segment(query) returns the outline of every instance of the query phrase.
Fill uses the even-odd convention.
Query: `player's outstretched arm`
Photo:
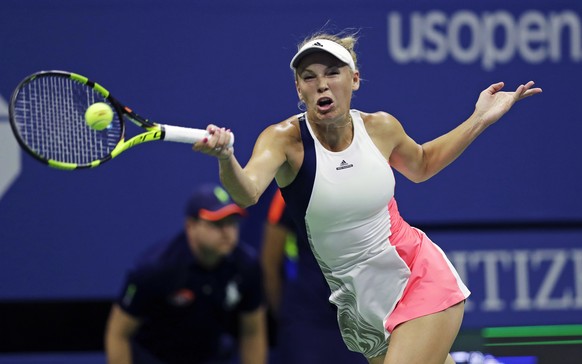
[[[504,92],[500,90],[505,86],[503,82],[493,84],[481,92],[472,115],[453,130],[435,139],[421,145],[417,143],[405,133],[401,125],[396,121],[391,123],[396,131],[392,133],[398,141],[390,157],[391,164],[413,182],[422,182],[435,175],[459,157],[468,146],[489,126],[496,122],[511,109],[516,102],[542,92],[542,88],[532,88],[535,82],[531,81],[524,85],[520,85],[514,92]]]

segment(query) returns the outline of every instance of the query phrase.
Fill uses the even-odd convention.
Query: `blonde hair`
[[[336,42],[345,48],[350,54],[354,62],[355,68],[358,69],[357,55],[355,51],[355,46],[358,40],[357,31],[345,31],[337,34],[333,34],[322,31],[314,33],[306,38],[299,44],[297,48],[298,50],[306,44],[316,39],[324,39]]]

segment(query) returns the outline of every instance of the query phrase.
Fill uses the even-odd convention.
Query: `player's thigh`
[[[385,359],[385,355],[384,355],[373,358],[369,359],[368,358],[368,363],[371,364],[383,364]],[[445,364],[455,364],[455,362],[451,356],[452,355],[448,354],[446,359],[444,363]]]
[[[369,358],[368,361],[369,364],[383,364],[384,362],[385,355],[381,355],[383,356],[373,357],[375,358]]]
[[[387,353],[383,364],[396,364],[400,363],[415,364],[439,364],[448,363],[448,354],[454,342],[460,328],[463,316],[464,306],[464,301],[443,311],[414,319],[401,324],[395,328],[391,335]]]
[[[370,359],[368,359],[368,363],[371,364],[383,364],[385,359],[385,355],[384,355]],[[445,364],[455,364],[455,362],[451,356],[452,355],[448,354],[446,359],[444,363]]]
[[[281,357],[276,362],[279,364],[295,364],[299,363],[304,364],[324,363],[345,364],[366,364],[365,358],[362,354],[350,351],[343,341],[339,330],[334,322],[331,324],[319,324],[299,320],[291,323],[285,323],[279,327],[278,336],[278,342],[275,351]]]

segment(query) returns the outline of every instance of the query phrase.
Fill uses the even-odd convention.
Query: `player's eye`
[[[336,75],[340,74],[340,70],[339,67],[332,67],[328,70],[327,74],[330,75]]]

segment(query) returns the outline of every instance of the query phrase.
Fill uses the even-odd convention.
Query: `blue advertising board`
[[[464,322],[464,327],[539,325],[582,323],[582,230],[569,231],[541,230],[534,229],[521,231],[510,230],[486,231],[478,231],[436,232],[430,233],[431,238],[444,249],[462,279],[471,291],[471,295],[467,301]]]
[[[397,174],[396,196],[404,218],[430,226],[472,223],[485,229],[468,232],[438,231],[436,239],[459,267],[473,293],[467,312],[466,325],[478,326],[496,323],[566,322],[582,315],[580,269],[581,228],[538,233],[526,230],[508,234],[487,230],[488,223],[582,224],[581,162],[582,106],[579,87],[582,80],[582,4],[578,1],[394,1],[300,0],[287,2],[206,0],[127,1],[97,0],[76,1],[4,0],[0,5],[0,155],[0,300],[111,298],[116,294],[125,271],[140,250],[177,232],[182,226],[184,202],[196,184],[218,180],[216,160],[192,151],[190,146],[156,142],[140,145],[97,169],[69,172],[46,168],[19,149],[9,130],[7,104],[13,89],[26,76],[39,70],[60,69],[79,73],[97,81],[140,114],[163,123],[201,128],[213,123],[231,128],[236,136],[235,153],[243,165],[249,158],[255,139],[266,126],[298,113],[293,76],[288,65],[299,41],[319,29],[334,31],[359,30],[358,55],[363,82],[353,101],[354,108],[369,112],[385,110],[399,119],[409,135],[421,144],[439,136],[469,117],[480,92],[494,82],[504,81],[508,91],[532,79],[545,92],[521,102],[475,141],[456,162],[428,181],[417,185]],[[244,240],[259,247],[268,197],[249,210],[242,232]]]

